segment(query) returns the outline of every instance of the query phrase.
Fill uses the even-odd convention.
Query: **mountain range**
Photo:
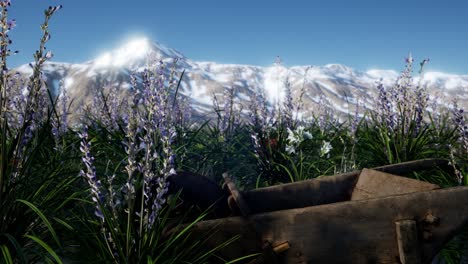
[[[293,97],[297,97],[303,90],[304,107],[311,113],[317,110],[324,101],[340,113],[354,113],[356,102],[365,108],[371,108],[377,94],[377,85],[380,80],[386,87],[394,84],[400,72],[392,70],[379,70],[359,71],[340,64],[329,64],[321,66],[297,66],[287,67],[278,62],[267,67],[232,64],[222,64],[214,62],[196,61],[186,57],[180,52],[146,39],[137,39],[127,43],[121,47],[106,53],[93,60],[77,64],[52,62],[46,64],[43,71],[53,95],[58,95],[60,81],[63,81],[63,87],[73,99],[72,112],[93,100],[93,89],[100,89],[110,84],[124,90],[129,88],[132,71],[140,71],[147,66],[148,54],[151,54],[151,61],[162,62],[170,66],[177,57],[176,72],[186,71],[182,79],[179,93],[190,101],[194,114],[203,115],[213,111],[213,94],[220,98],[226,88],[233,88],[236,101],[244,105],[243,109],[248,109],[249,102],[256,91],[263,89],[269,102],[273,104],[284,99],[285,83],[288,82]],[[450,105],[452,98],[458,98],[459,105],[468,108],[468,75],[458,75],[439,72],[424,72],[421,84],[427,87],[431,98],[439,104]],[[27,64],[16,69],[25,75],[32,71]],[[419,75],[414,77],[415,86],[419,81]]]

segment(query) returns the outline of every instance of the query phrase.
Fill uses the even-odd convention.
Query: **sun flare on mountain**
[[[130,40],[126,43],[120,48],[111,53],[107,52],[103,54],[96,59],[94,63],[96,67],[106,67],[111,66],[116,67],[120,67],[125,65],[132,61],[140,59],[145,57],[149,52],[151,46],[147,38],[136,38]]]

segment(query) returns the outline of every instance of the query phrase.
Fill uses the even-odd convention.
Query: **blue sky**
[[[227,63],[249,64],[265,66],[273,63],[277,55],[281,56],[285,65],[321,65],[331,63],[340,63],[361,70],[366,70],[375,68],[401,70],[404,65],[404,57],[411,51],[417,62],[427,57],[431,59],[427,70],[442,71],[451,73],[468,74],[468,1],[430,1],[393,0],[389,1],[363,0],[330,0],[324,1],[302,0],[265,1],[245,0],[228,1],[216,0],[181,0],[177,1],[143,0],[126,1],[120,0],[12,0],[9,17],[17,19],[17,26],[11,34],[13,41],[12,49],[18,49],[22,53],[10,58],[10,66],[17,66],[32,60],[32,55],[37,46],[41,33],[39,27],[42,20],[43,10],[50,5],[62,4],[64,8],[54,16],[50,25],[52,36],[48,48],[55,53],[54,61],[81,62],[93,59],[106,50],[118,47],[123,42],[133,37],[144,36],[176,49],[194,60],[205,60]]]

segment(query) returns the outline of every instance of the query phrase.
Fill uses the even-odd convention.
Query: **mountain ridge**
[[[358,101],[366,107],[370,108],[377,93],[377,84],[380,80],[386,86],[393,85],[400,73],[393,70],[374,69],[366,71],[359,71],[342,64],[335,64],[300,66],[293,66],[287,67],[279,63],[268,66],[245,65],[239,64],[221,64],[209,61],[193,61],[182,53],[156,42],[151,42],[147,39],[136,39],[118,48],[105,53],[95,59],[80,63],[70,63],[48,62],[43,70],[54,96],[59,92],[58,81],[63,80],[65,89],[75,101],[74,109],[81,107],[91,101],[91,92],[94,88],[98,90],[108,84],[116,85],[123,90],[130,88],[130,75],[132,70],[140,71],[147,66],[148,54],[150,59],[155,63],[163,62],[170,68],[174,59],[178,59],[175,70],[179,72],[185,70],[184,78],[181,83],[180,94],[189,99],[194,111],[202,114],[212,109],[212,101],[213,95],[222,96],[224,89],[229,88],[235,89],[235,100],[244,105],[243,109],[248,109],[249,100],[258,89],[263,89],[270,103],[281,102],[284,97],[284,86],[287,81],[290,85],[293,97],[297,97],[304,88],[304,104],[306,109],[317,109],[325,98],[333,108],[339,112],[346,113],[353,113],[355,105]],[[444,105],[449,105],[451,98],[458,97],[460,105],[466,108],[468,104],[468,75],[461,75],[439,72],[425,72],[421,83],[427,87],[430,97]],[[21,72],[28,74],[27,65],[23,65],[16,69]],[[414,78],[414,86],[420,81],[417,74]]]

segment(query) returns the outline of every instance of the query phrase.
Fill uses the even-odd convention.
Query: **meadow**
[[[9,31],[14,29],[15,21],[8,18],[9,0],[1,0],[0,99],[0,263],[234,263],[242,261],[223,259],[216,251],[233,241],[229,240],[215,248],[205,247],[206,237],[192,237],[190,227],[205,218],[210,212],[197,210],[180,210],[180,200],[177,193],[168,195],[168,178],[180,171],[192,171],[221,184],[221,174],[228,171],[242,189],[257,188],[383,165],[426,158],[448,159],[456,172],[454,176],[437,169],[408,176],[447,187],[468,184],[468,138],[467,115],[454,100],[442,105],[435,104],[422,84],[413,84],[413,61],[410,57],[394,86],[377,85],[378,97],[371,107],[357,106],[345,117],[337,115],[329,105],[324,105],[322,112],[308,113],[312,118],[300,119],[298,113],[308,112],[301,104],[302,91],[294,98],[287,85],[284,102],[273,104],[267,102],[265,94],[260,90],[251,98],[248,116],[241,112],[235,101],[233,89],[226,89],[224,96],[213,97],[215,119],[197,120],[190,117],[190,103],[179,99],[178,86],[183,74],[170,65],[154,63],[143,71],[134,73],[128,97],[117,96],[116,87],[96,91],[95,99],[78,115],[69,111],[73,100],[63,88],[57,97],[53,97],[42,74],[43,67],[54,55],[45,48],[50,38],[49,21],[61,6],[47,8],[42,28],[43,35],[31,66],[33,73],[26,78],[7,67],[7,59],[11,55]],[[446,245],[439,258],[447,263],[458,263],[468,255],[468,228]],[[418,70],[421,75],[426,61],[422,61]],[[166,76],[165,69],[171,69]]]

